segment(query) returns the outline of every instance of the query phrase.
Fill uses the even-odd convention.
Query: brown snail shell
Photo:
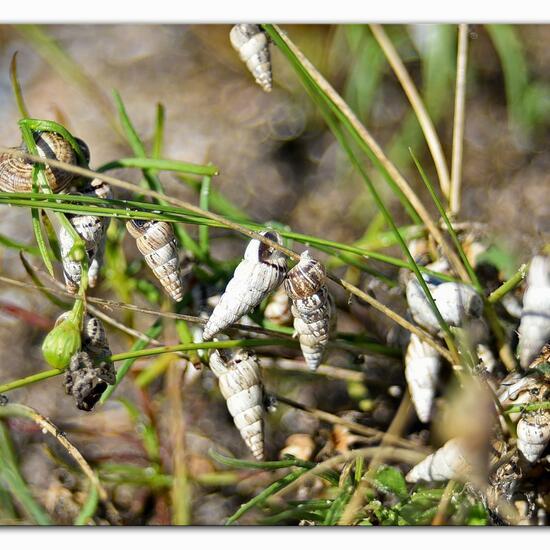
[[[286,259],[283,253],[276,249],[270,247],[257,239],[251,239],[245,251],[244,258],[237,267],[224,292],[204,328],[203,337],[204,342],[208,340],[231,324],[250,312],[257,306],[274,290],[282,283],[286,273]],[[271,230],[259,232],[260,234],[282,245],[282,240],[279,234]]]
[[[6,192],[32,192],[32,172],[34,163],[23,158],[12,156],[4,152],[0,157],[0,190]],[[44,158],[57,160],[74,165],[78,165],[76,154],[69,142],[57,133],[49,132],[40,132],[35,136],[38,155]],[[51,167],[46,165],[44,171],[52,192],[58,193],[68,188],[73,181],[79,176],[58,168]],[[82,141],[78,140],[85,156],[89,154],[88,148]],[[19,151],[26,151],[26,147],[14,148]]]
[[[177,302],[182,301],[184,291],[181,276],[177,244],[171,223],[161,221],[129,220],[126,225],[128,231],[136,240],[137,247],[144,257],[146,262],[162,285],[166,292]]]
[[[272,78],[271,59],[267,34],[256,24],[237,24],[230,30],[230,42],[254,77],[257,83],[261,86],[264,91],[269,92],[272,90]]]
[[[257,460],[264,459],[264,394],[259,363],[256,355],[250,351],[239,349],[232,356],[226,351],[223,356],[218,349],[212,353],[209,362],[211,369],[218,379],[221,392],[226,401],[228,409],[243,439]]]
[[[335,308],[325,283],[326,279],[326,273],[322,264],[312,258],[307,250],[301,254],[301,259],[295,267],[290,270],[284,282],[284,287],[292,302],[292,312],[294,316],[294,326],[305,361],[311,370],[317,369],[322,360],[325,348],[329,338],[329,334],[335,322],[334,314]]]

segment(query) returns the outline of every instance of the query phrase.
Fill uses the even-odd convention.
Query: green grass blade
[[[95,513],[99,502],[99,498],[98,493],[96,487],[92,484],[89,492],[87,497],[74,522],[74,526],[80,526],[87,525]]]
[[[200,197],[200,201],[199,206],[204,210],[209,210],[209,198],[211,181],[211,177],[205,176],[202,180],[201,186]],[[205,225],[200,225],[199,228],[199,245],[204,255],[209,256],[209,228]]]
[[[171,171],[185,174],[190,174],[202,176],[214,176],[219,174],[219,170],[217,167],[210,165],[207,166],[167,159],[155,158],[124,158],[111,161],[101,166],[96,170],[99,172],[106,172],[110,170],[122,168],[135,168],[145,170]]]
[[[20,505],[27,515],[35,521],[38,525],[52,525],[52,520],[43,508],[34,498],[24,479],[21,475],[17,466],[17,460],[10,439],[9,434],[4,422],[0,421],[0,479],[10,492],[12,496]]]
[[[25,103],[23,98],[22,91],[17,75],[17,56],[18,52],[17,51],[13,54],[10,66],[10,79],[12,87],[13,94],[16,100],[17,105],[20,115],[25,118],[29,116]]]
[[[165,109],[163,104],[159,103],[157,105],[155,117],[155,123],[154,138],[151,153],[152,158],[156,159],[161,158],[162,154],[163,140],[164,136],[165,116]]]

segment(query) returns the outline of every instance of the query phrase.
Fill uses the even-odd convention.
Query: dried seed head
[[[532,463],[537,461],[540,457],[548,444],[550,440],[550,411],[547,410],[531,411],[523,413],[517,425],[517,445],[519,450],[527,460]]]
[[[230,41],[235,50],[238,52],[241,59],[245,63],[257,82],[265,92],[270,92],[272,88],[272,77],[270,53],[269,49],[268,38],[259,25],[255,24],[237,24],[230,30]]]
[[[0,190],[6,192],[32,192],[32,172],[34,163],[19,157],[14,157],[5,153],[0,155]],[[38,132],[35,137],[38,155],[44,158],[57,160],[74,165],[78,164],[75,152],[67,141],[57,133],[49,132]],[[77,176],[61,169],[46,166],[44,170],[50,187],[55,194],[67,189]],[[79,139],[80,144],[84,146],[83,154],[90,153],[86,145]],[[14,150],[26,151],[26,146]]]
[[[228,409],[244,441],[257,459],[262,460],[264,456],[264,435],[263,423],[264,409],[263,405],[264,395],[258,359],[254,353],[240,348],[233,354],[227,351],[222,354],[217,350],[210,355],[210,366],[219,381],[219,388],[226,401]]]
[[[126,225],[128,231],[136,240],[137,247],[143,256],[146,262],[162,285],[166,292],[177,302],[183,300],[183,290],[177,244],[171,223],[162,221],[129,220]]]
[[[250,312],[275,289],[280,286],[286,274],[286,258],[280,251],[273,248],[256,239],[252,239],[246,249],[243,259],[237,267],[223,294],[210,317],[204,329],[203,337],[205,341],[210,339],[231,324]],[[260,234],[282,245],[282,238],[274,231],[262,231]]]
[[[74,355],[70,362],[69,368],[65,374],[65,387],[67,394],[71,394],[75,399],[76,405],[80,410],[91,411],[100,398],[109,383],[113,384],[115,380],[113,364],[102,360],[98,364],[94,364],[92,357],[88,352],[82,351]]]

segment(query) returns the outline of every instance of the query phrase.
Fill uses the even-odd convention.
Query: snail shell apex
[[[268,246],[257,239],[252,239],[246,249],[243,259],[237,267],[224,292],[206,324],[203,333],[203,340],[206,341],[254,309],[264,299],[281,284],[286,274],[286,258],[281,252]],[[282,238],[275,231],[261,231],[262,235],[282,245]]]
[[[317,292],[325,284],[326,278],[326,272],[324,266],[319,262],[313,259],[307,249],[301,254],[299,262],[289,272],[284,283],[285,289],[290,298],[294,300],[306,298]]]
[[[138,249],[143,256],[146,262],[162,285],[166,292],[177,302],[183,300],[183,286],[181,278],[177,244],[171,224],[163,221],[155,221],[129,220],[126,225],[127,229],[131,236],[135,238]]]
[[[0,157],[0,190],[6,192],[32,192],[32,172],[34,163],[23,158],[12,156],[4,152]],[[74,165],[78,164],[75,152],[67,141],[57,133],[49,132],[39,132],[35,136],[37,151],[38,155],[44,158],[53,159]],[[62,169],[45,166],[44,171],[52,192],[58,193],[66,189],[77,176]],[[90,154],[86,145],[80,140],[84,154]],[[25,147],[13,148],[19,151],[26,151]]]
[[[418,418],[425,423],[430,421],[439,372],[441,367],[441,358],[438,352],[429,345],[421,341],[415,334],[411,334],[410,340],[405,357],[405,375],[413,404],[417,413]]]
[[[523,368],[527,368],[539,353],[545,343],[550,343],[550,259],[543,256],[535,256],[531,262],[527,278],[527,284],[523,299],[523,307],[520,324],[518,329],[519,337],[519,353],[520,363]]]
[[[266,93],[272,91],[272,80],[271,59],[267,35],[258,24],[238,24],[233,26],[230,32],[230,41],[234,49],[238,52],[241,59],[245,63],[257,82]]]
[[[463,441],[457,438],[450,440],[442,447],[427,457],[411,469],[406,477],[407,481],[413,483],[420,481],[437,481],[456,480],[460,481],[466,479],[472,469],[472,465],[465,452]]]
[[[260,460],[264,459],[264,408],[263,404],[264,395],[259,364],[255,354],[246,350],[238,349],[229,360],[225,359],[217,349],[210,356],[210,367],[218,379],[220,391],[225,399],[229,411],[244,441],[251,451],[256,459]]]

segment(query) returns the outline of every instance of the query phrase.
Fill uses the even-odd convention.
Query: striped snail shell
[[[177,244],[171,223],[160,221],[129,220],[126,225],[128,232],[135,238],[138,249],[144,257],[146,262],[162,285],[166,292],[177,302],[183,300],[183,290]]]
[[[84,215],[67,215],[68,219],[84,242],[88,259],[88,284],[92,289],[96,286],[104,255],[107,229],[110,221],[108,217]],[[69,232],[61,226],[59,237],[62,261],[67,290],[75,294],[79,287],[81,278],[81,263],[70,258],[69,254],[74,244],[74,240]],[[110,187],[99,179],[94,179],[84,190],[83,195],[100,198],[112,198]]]
[[[527,278],[527,284],[523,299],[523,307],[520,324],[518,329],[519,337],[519,353],[520,365],[526,369],[532,361],[539,353],[544,344],[550,342],[550,259],[543,256],[535,256],[531,262]]]
[[[269,48],[269,43],[267,34],[256,24],[238,24],[233,26],[230,32],[230,40],[233,47],[239,54],[242,61],[246,63],[247,67],[254,77],[256,81],[266,93],[272,91],[272,79],[271,58]]]
[[[243,259],[237,267],[222,296],[208,320],[203,333],[203,340],[206,341],[251,311],[274,290],[282,283],[286,273],[286,258],[281,252],[270,247],[257,239],[252,239],[246,249]],[[270,230],[259,233],[282,246],[282,239],[277,232]]]
[[[471,286],[461,283],[446,282],[436,286],[431,286],[430,292],[442,317],[450,326],[461,327],[467,320],[481,317],[483,309],[483,302],[481,297]],[[421,286],[415,278],[411,278],[407,284],[406,289],[407,302],[412,316],[418,324],[433,334],[437,334],[442,330]]]
[[[290,270],[284,283],[285,290],[292,301],[292,312],[294,316],[294,326],[295,332],[299,339],[301,349],[308,367],[312,370],[317,369],[321,362],[330,332],[335,323],[335,307],[326,285],[326,274],[323,265],[312,258],[307,250],[301,254],[301,260]]]
[[[517,445],[518,449],[523,455],[528,462],[533,463],[538,460],[547,446],[550,439],[550,411],[546,410],[537,410],[539,411],[524,412],[517,424]]]
[[[438,352],[418,338],[415,334],[411,334],[405,357],[405,375],[412,401],[419,419],[425,423],[430,421],[439,372],[441,367],[441,357]]]
[[[0,190],[4,192],[32,192],[32,171],[34,163],[23,158],[12,156],[4,152],[0,157]],[[75,165],[78,164],[76,154],[69,142],[57,133],[49,132],[34,133],[38,155],[44,158],[56,160]],[[68,188],[77,176],[62,169],[45,166],[44,171],[52,192],[58,193]],[[82,140],[77,139],[85,157],[89,160],[89,149]],[[27,151],[26,147],[14,148],[15,151]]]
[[[256,459],[260,460],[264,459],[264,395],[259,363],[255,354],[242,348],[231,355],[226,353],[222,354],[217,350],[211,354],[209,363],[212,370],[218,379],[221,392],[226,401],[227,407],[244,441],[251,451]]]
[[[283,326],[288,324],[292,320],[291,303],[289,298],[283,286],[280,286],[272,296],[264,311],[264,318],[275,324]]]
[[[472,464],[466,454],[464,442],[460,438],[455,438],[450,440],[442,447],[427,457],[410,470],[406,477],[407,481],[413,483],[420,481],[428,481],[465,480],[472,471]]]

